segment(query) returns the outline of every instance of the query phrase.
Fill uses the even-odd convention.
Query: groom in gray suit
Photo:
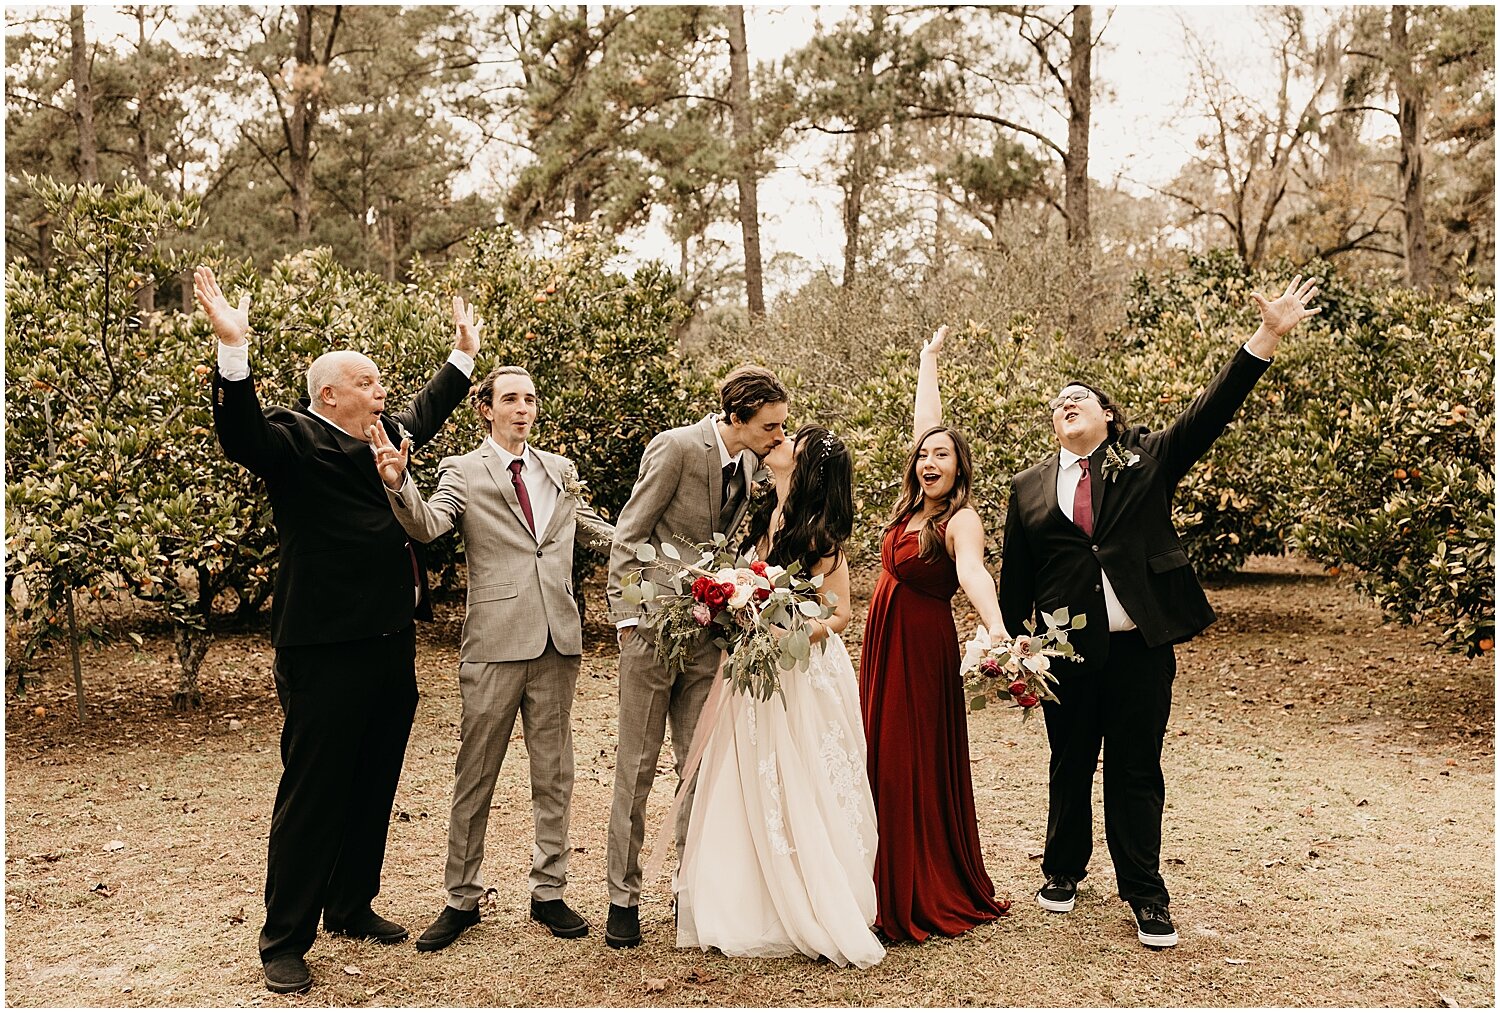
[[[610,545],[613,528],[586,503],[572,461],[530,446],[527,440],[539,406],[530,374],[518,366],[498,366],[475,389],[471,397],[490,434],[473,452],[440,461],[437,491],[425,502],[406,471],[406,445],[396,449],[387,439],[376,445],[377,463],[395,516],[411,537],[426,543],[457,527],[464,540],[468,569],[467,609],[460,648],[461,731],[445,875],[448,905],[415,944],[424,953],[446,947],[479,920],[478,902],[485,892],[480,878],[488,811],[518,710],[530,759],[535,836],[530,913],[556,936],[569,938],[587,935],[589,925],[562,900],[567,868],[569,810],[574,777],[571,713],[582,649],[580,617],[572,586],[575,533],[600,549]]]
[[[719,385],[721,413],[657,435],[646,448],[630,499],[620,513],[611,556],[607,595],[620,628],[620,700],[615,781],[608,836],[607,870],[610,902],[605,941],[611,948],[634,947],[641,942],[638,908],[642,882],[640,855],[644,839],[644,815],[668,721],[679,779],[720,654],[705,634],[684,672],[675,679],[656,658],[650,630],[636,630],[638,618],[621,606],[621,584],[637,564],[636,547],[673,542],[686,558],[697,556],[694,543],[708,543],[715,532],[731,533],[748,505],[749,481],[760,459],[784,440],[789,396],[772,372],[745,366],[732,371]],[[676,831],[679,856],[686,838],[691,793],[679,813]]]

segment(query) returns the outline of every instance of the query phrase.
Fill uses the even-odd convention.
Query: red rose
[[[754,594],[755,600],[760,601],[765,601],[770,597],[772,592],[770,588],[757,588]]]
[[[1023,708],[1030,708],[1036,706],[1039,702],[1039,697],[1034,694],[1028,693],[1016,699],[1016,703]]]
[[[708,581],[704,591],[704,602],[716,611],[724,607],[732,592],[734,586],[712,581]]]
[[[767,571],[767,564],[763,561],[757,560],[750,563],[749,569],[758,576],[765,576]]]
[[[1024,681],[1018,680],[1009,685],[1008,689],[1011,694],[1016,697],[1027,695],[1027,686]]]
[[[981,662],[979,667],[982,674],[988,677],[997,678],[1002,674],[1002,669],[998,662],[992,658],[986,658]]]
[[[707,593],[708,589],[713,583],[708,577],[699,577],[693,583],[691,589],[691,594],[694,599],[700,602],[707,602]]]

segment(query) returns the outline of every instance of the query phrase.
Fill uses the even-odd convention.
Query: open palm
[[[221,290],[211,268],[200,265],[194,272],[193,278],[195,299],[207,317],[220,341],[227,345],[235,346],[245,344],[249,330],[248,315],[250,295],[244,295],[237,306],[231,305]]]
[[[1294,278],[1280,297],[1272,302],[1259,292],[1252,292],[1251,296],[1260,311],[1263,325],[1278,338],[1289,332],[1305,319],[1320,312],[1321,307],[1308,308],[1308,303],[1318,294],[1317,279],[1308,279],[1305,283],[1300,275]]]

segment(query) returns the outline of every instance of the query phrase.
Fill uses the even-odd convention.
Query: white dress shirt
[[[491,437],[486,437],[487,441],[499,458],[502,469],[508,471],[512,461],[519,459],[523,461],[520,476],[526,487],[531,506],[532,517],[535,525],[534,537],[539,541],[545,532],[558,504],[561,490],[552,480],[536,454],[527,443],[519,457],[509,452]]]
[[[1069,520],[1073,520],[1074,497],[1083,472],[1078,462],[1083,458],[1065,448],[1059,448],[1059,463],[1056,486],[1059,508]],[[1119,600],[1107,575],[1101,567],[1100,573],[1110,632],[1122,632],[1135,629],[1137,625],[1128,614]],[[1099,476],[1091,475],[1091,482],[1104,480]]]

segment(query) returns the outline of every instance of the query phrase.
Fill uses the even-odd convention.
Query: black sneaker
[[[1036,896],[1038,903],[1044,910],[1054,913],[1067,913],[1072,911],[1076,903],[1077,881],[1070,877],[1059,875],[1049,875],[1045,884],[1038,892]]]
[[[1141,943],[1149,948],[1158,949],[1170,948],[1178,944],[1178,936],[1167,905],[1156,903],[1132,904],[1138,926],[1138,938]]]
[[[434,952],[448,946],[458,939],[467,929],[480,922],[479,909],[462,910],[449,906],[445,907],[438,917],[421,935],[415,943],[415,949],[420,952]]]
[[[622,906],[611,903],[609,907],[605,935],[606,944],[611,948],[627,948],[640,945],[642,939],[639,922],[638,906]]]

